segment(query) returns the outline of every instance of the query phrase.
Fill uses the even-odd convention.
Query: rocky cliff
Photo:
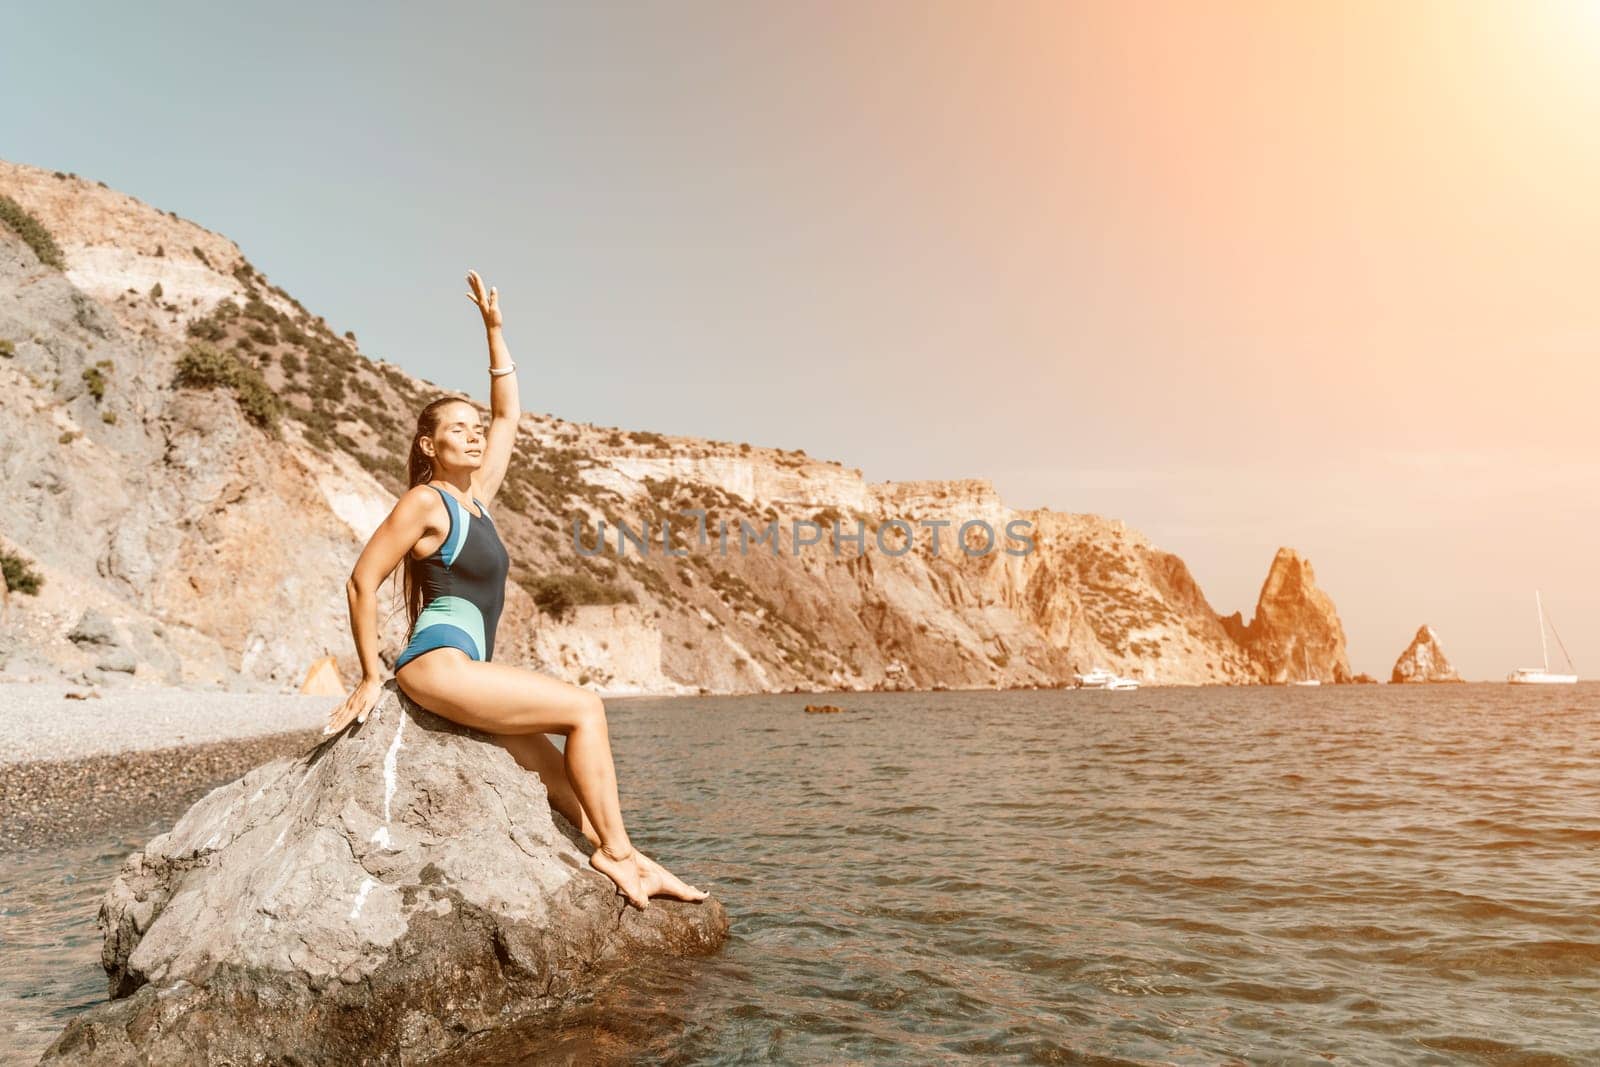
[[[99,680],[292,689],[323,653],[334,653],[347,680],[356,669],[342,584],[366,539],[405,488],[403,465],[416,412],[441,389],[361,353],[356,342],[267,280],[230,240],[91,181],[0,162],[0,189],[31,222],[0,228],[0,481],[12,506],[0,510],[0,553],[43,580],[33,594],[10,593],[0,623],[0,677],[45,674]],[[1279,552],[1251,625],[1218,618],[1184,563],[1113,518],[1008,507],[985,480],[869,484],[859,470],[794,451],[568,422],[548,414],[524,413],[508,479],[490,506],[514,562],[496,656],[613,693],[1058,685],[1096,664],[1158,684],[1279,682],[1303,661],[1329,681],[1350,678],[1338,617],[1295,554]],[[381,627],[386,659],[405,643],[397,580],[388,587]],[[89,611],[110,644],[71,639]]]
[[[1463,680],[1447,659],[1437,636],[1430,626],[1423,624],[1395,664],[1391,676],[1391,683],[1448,682],[1459,682]]]

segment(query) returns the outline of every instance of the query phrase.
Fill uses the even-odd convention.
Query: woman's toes
[[[687,901],[705,900],[709,893],[687,884],[656,861],[636,849],[634,855],[643,882],[644,890],[647,896],[664,895]]]

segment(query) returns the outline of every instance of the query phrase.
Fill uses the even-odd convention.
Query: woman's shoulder
[[[406,490],[397,502],[396,508],[419,511],[431,519],[443,514],[448,521],[448,507],[445,501],[443,492],[429,483],[419,483]]]
[[[413,503],[421,502],[426,504],[437,502],[442,504],[441,491],[429,483],[419,483],[407,489],[399,499],[404,502]]]

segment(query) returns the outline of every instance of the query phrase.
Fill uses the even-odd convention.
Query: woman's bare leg
[[[563,753],[542,733],[524,734],[493,734],[494,739],[511,754],[522,767],[539,775],[547,791],[551,806],[582,832],[585,837],[598,846],[601,841],[566,776]]]
[[[598,845],[600,840],[567,779],[563,764],[563,755],[544,733],[530,734],[494,734],[495,740],[509,751],[522,767],[539,775],[546,788],[552,806],[583,832],[584,836]],[[643,875],[643,889],[646,896],[665,895],[688,901],[702,900],[709,894],[685,882],[636,848],[634,854],[640,862]]]
[[[414,658],[396,672],[397,683],[418,705],[462,724],[489,734],[560,733],[567,738],[564,762],[567,779],[602,843],[589,857],[591,867],[610,878],[637,908],[648,907],[648,893],[623,822],[603,703],[595,693],[526,669],[488,661],[475,661],[458,649],[441,647]]]

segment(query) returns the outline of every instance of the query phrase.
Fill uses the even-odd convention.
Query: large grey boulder
[[[726,910],[712,897],[694,904],[656,897],[645,912],[630,907],[608,879],[586,865],[591,844],[549,805],[543,783],[488,737],[419,708],[391,681],[369,718],[297,757],[269,762],[200,799],[173,827],[127,858],[98,915],[112,1000],[75,1017],[47,1050],[41,1063],[420,1063],[485,1030],[580,999],[612,968],[648,954],[702,954],[717,950],[729,932]]]
[[[83,612],[74,627],[67,635],[69,639],[80,646],[84,644],[115,647],[121,644],[116,628],[112,621],[92,607]]]

